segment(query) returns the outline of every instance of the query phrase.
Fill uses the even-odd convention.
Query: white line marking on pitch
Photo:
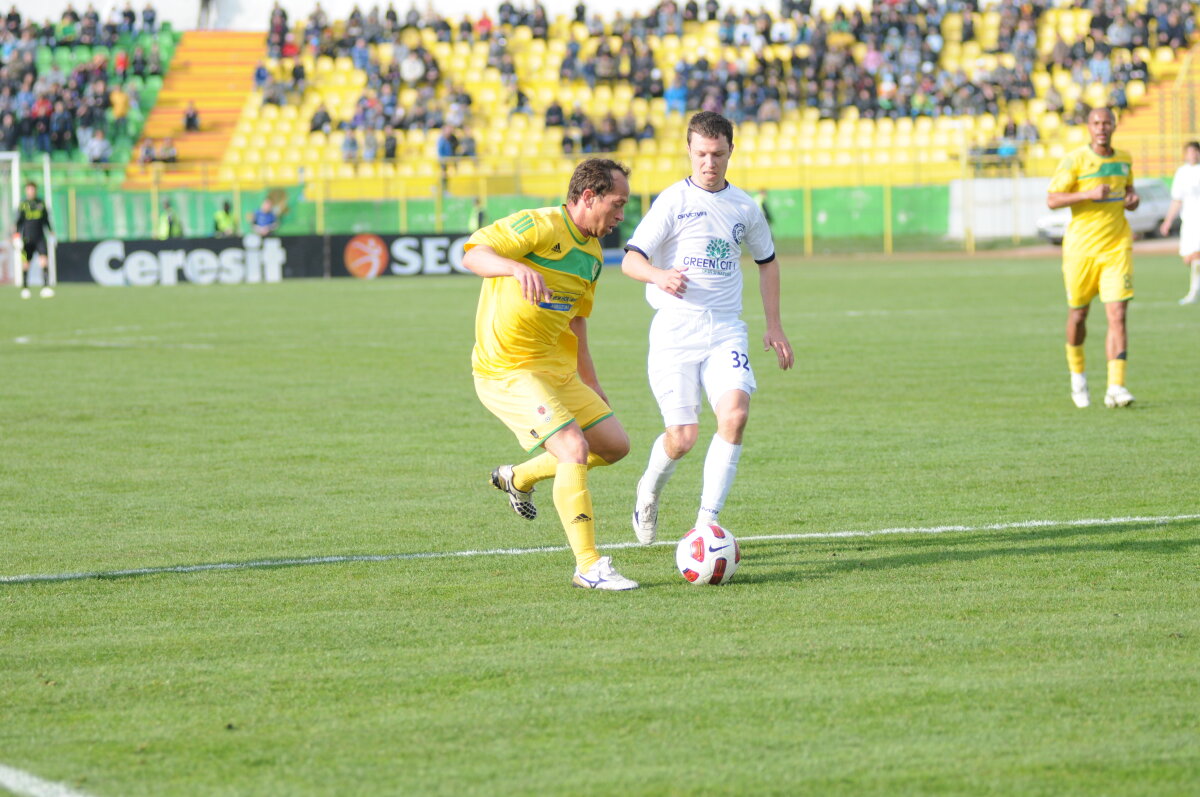
[[[289,567],[361,562],[386,562],[411,560],[497,556],[513,556],[567,551],[567,545],[524,548],[480,549],[440,552],[334,555],[315,557],[269,559],[136,568],[106,571],[91,571],[51,574],[31,574],[0,576],[0,584],[18,584],[112,578],[178,573],[191,573]],[[1156,523],[1160,525],[1183,521],[1200,520],[1200,513],[1168,516],[1139,516],[1066,520],[1034,520],[973,526],[961,525],[947,525],[930,527],[901,527],[871,530],[740,536],[739,541],[782,541],[816,539],[856,538],[906,534],[927,535],[959,532],[963,533],[1061,527],[1109,526],[1130,523]],[[597,546],[604,549],[625,549],[641,547],[639,542],[623,542]],[[657,541],[656,546],[675,545],[673,541]]]
[[[26,772],[0,764],[0,787],[23,797],[89,797],[85,793],[74,789],[64,784],[44,780]]]
[[[156,336],[147,336],[131,337],[111,340],[91,339],[35,339],[29,336],[20,336],[13,339],[14,343],[20,345],[73,346],[103,348],[120,348],[124,349],[139,348],[159,348],[209,350],[214,348],[213,344],[205,343],[181,343],[163,342]]]

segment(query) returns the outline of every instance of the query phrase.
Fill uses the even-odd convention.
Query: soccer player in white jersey
[[[1184,155],[1185,163],[1179,167],[1173,179],[1171,191],[1172,201],[1160,229],[1162,235],[1167,236],[1176,217],[1181,219],[1180,244],[1179,252],[1185,264],[1190,270],[1190,285],[1188,294],[1180,300],[1180,304],[1194,304],[1200,299],[1200,142],[1192,141],[1185,145]]]
[[[646,284],[647,301],[657,311],[650,329],[648,368],[651,387],[664,419],[665,431],[654,443],[647,468],[638,484],[633,523],[638,541],[648,545],[656,539],[659,498],[677,463],[697,443],[702,390],[717,416],[717,428],[705,456],[702,492],[696,526],[717,522],[736,474],[755,381],[750,364],[747,325],[741,320],[742,288],[741,256],[744,247],[759,266],[760,289],[766,318],[765,350],[774,350],[780,369],[791,369],[795,357],[780,320],[780,271],[769,226],[754,199],[725,180],[733,147],[733,129],[729,120],[714,112],[699,112],[691,118],[686,133],[692,176],[665,189],[654,201],[627,244],[622,266],[623,273]]]

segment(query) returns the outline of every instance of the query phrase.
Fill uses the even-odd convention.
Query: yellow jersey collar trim
[[[583,234],[571,219],[565,205],[560,205],[560,211],[572,237],[578,244],[583,245],[587,243],[590,237]]]

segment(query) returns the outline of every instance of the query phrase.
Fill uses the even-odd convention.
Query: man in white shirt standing
[[[1181,305],[1196,303],[1200,297],[1200,142],[1192,141],[1184,146],[1185,163],[1179,167],[1173,179],[1171,192],[1172,201],[1160,229],[1162,235],[1167,236],[1176,217],[1181,218],[1180,246],[1179,252],[1186,266],[1190,267],[1190,286],[1188,294],[1179,301]]]
[[[697,442],[702,389],[717,416],[717,430],[706,453],[701,501],[696,524],[716,523],[736,474],[750,402],[756,384],[750,364],[747,325],[741,320],[742,298],[741,254],[744,247],[759,265],[761,294],[766,318],[765,350],[774,350],[780,369],[791,369],[795,358],[780,321],[780,271],[769,226],[753,198],[727,182],[726,174],[733,149],[733,129],[729,120],[717,113],[701,112],[692,117],[686,131],[692,176],[665,189],[653,203],[627,245],[622,270],[627,275],[646,284],[647,301],[657,312],[651,325],[648,369],[651,386],[667,428],[653,445],[647,468],[638,485],[633,522],[638,541],[648,545],[656,540],[659,498],[677,463]]]

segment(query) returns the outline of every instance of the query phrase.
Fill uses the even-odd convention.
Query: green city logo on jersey
[[[732,247],[725,239],[715,238],[709,241],[706,250],[706,255],[711,258],[718,259],[724,259],[730,257],[732,253]]]

